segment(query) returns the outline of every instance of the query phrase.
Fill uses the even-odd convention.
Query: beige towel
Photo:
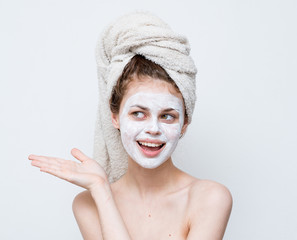
[[[124,174],[127,168],[127,154],[123,148],[119,132],[113,126],[111,120],[111,115],[109,107],[109,101],[113,88],[121,74],[125,66],[135,54],[139,54],[163,67],[179,88],[184,98],[189,121],[191,120],[196,98],[195,91],[195,84],[196,68],[192,59],[189,55],[190,49],[188,42],[186,38],[172,31],[170,27],[159,18],[149,13],[138,12],[123,16],[107,27],[101,36],[96,49],[96,55],[99,85],[99,98],[98,113],[95,132],[94,153],[94,159],[98,161],[105,170],[109,177],[110,182],[114,182]]]

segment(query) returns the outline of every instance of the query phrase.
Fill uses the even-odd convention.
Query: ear
[[[112,122],[113,126],[117,129],[121,128],[120,127],[119,121],[119,117],[118,114],[113,113],[111,114]]]
[[[181,130],[181,134],[185,134],[186,130],[188,126],[188,120],[189,119],[185,118],[184,124]]]

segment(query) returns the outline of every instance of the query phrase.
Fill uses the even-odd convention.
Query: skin
[[[109,184],[105,172],[97,162],[85,155],[79,149],[72,149],[71,153],[79,162],[44,156],[30,155],[31,164],[43,171],[82,187],[88,190],[77,195],[73,202],[73,211],[81,232],[85,240],[113,239],[124,240],[132,239],[141,240],[161,239],[214,240],[222,240],[232,207],[232,198],[228,188],[216,182],[194,178],[175,167],[170,157],[160,165],[154,168],[146,168],[140,165],[130,157],[128,161],[128,169],[126,174],[115,183]],[[121,121],[120,116],[127,99],[139,92],[149,92],[155,94],[170,94],[182,100],[182,96],[167,82],[156,79],[145,77],[139,81],[133,81],[122,101],[119,114],[112,114],[112,122],[115,127],[121,129]],[[187,127],[187,122],[185,120],[180,133],[184,133]],[[153,131],[149,133],[153,136],[160,133]]]
[[[121,110],[120,116],[121,128],[121,137],[124,147],[131,158],[144,168],[156,168],[166,161],[172,154],[179,140],[184,122],[184,110],[183,101],[172,94],[156,93],[152,93],[149,88],[148,91],[141,91],[129,97]],[[161,144],[162,148],[157,151],[148,151],[143,146],[143,144]],[[169,105],[171,109],[167,109]]]

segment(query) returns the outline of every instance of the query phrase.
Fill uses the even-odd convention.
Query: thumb
[[[78,149],[77,148],[73,148],[71,151],[71,153],[75,158],[81,162],[82,162],[86,161],[90,158],[87,156],[82,152]]]

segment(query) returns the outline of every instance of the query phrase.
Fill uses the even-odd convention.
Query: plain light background
[[[31,166],[27,157],[30,153],[71,158],[70,149],[76,146],[91,157],[93,149],[93,138],[98,97],[96,69],[94,50],[99,34],[106,25],[121,15],[137,10],[147,10],[158,15],[176,31],[187,36],[192,48],[192,55],[198,67],[197,86],[198,99],[193,121],[174,155],[174,162],[184,170],[199,178],[215,180],[227,186],[232,193],[234,200],[233,210],[224,239],[237,240],[262,240],[297,239],[296,225],[297,221],[297,162],[297,127],[296,95],[297,41],[297,2],[288,0],[226,1],[217,0],[179,1],[142,1],[130,0],[122,1],[68,0],[18,1],[0,0],[0,124],[1,128],[0,137],[1,160],[0,175],[0,239],[6,240],[15,239],[45,240],[60,239],[82,239],[71,209],[73,197],[83,189],[46,174]]]

